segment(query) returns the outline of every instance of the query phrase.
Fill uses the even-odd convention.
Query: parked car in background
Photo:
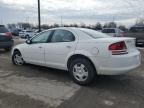
[[[136,46],[139,47],[144,47],[144,38],[137,38],[136,41]]]
[[[143,32],[144,34],[144,26],[134,26],[130,27],[129,31],[135,33],[139,33],[137,32],[142,33]]]
[[[117,28],[104,28],[102,31],[102,33],[104,33],[111,36],[116,37],[123,37],[124,36],[124,32],[121,30]]]
[[[136,46],[139,47],[144,47],[144,26],[132,26],[131,28],[130,26],[129,33],[130,34],[132,34],[129,36],[134,37],[136,38]]]
[[[23,38],[29,39],[30,38],[34,36],[35,34],[35,32],[31,30],[22,30],[19,34],[20,37]]]
[[[23,30],[19,29],[16,29],[12,31],[12,35],[15,36],[19,36],[19,33]]]
[[[9,32],[9,31],[4,25],[0,25],[0,49],[4,49],[8,51],[11,50],[11,49],[13,45],[13,40],[11,32]]]
[[[39,30],[37,29],[33,31],[36,33],[39,33]]]
[[[96,75],[116,75],[123,74],[132,70],[138,67],[141,63],[141,58],[140,53],[135,46],[135,38],[129,38],[125,37],[117,38],[109,36],[103,33],[98,32],[93,30],[81,28],[71,28],[61,27],[59,28],[49,29],[49,30],[41,32],[29,40],[26,41],[26,43],[18,45],[13,48],[12,55],[12,62],[16,65],[22,65],[25,63],[29,63],[43,66],[66,70],[68,70],[69,71],[71,76],[74,81],[75,82],[82,85],[88,84],[90,83],[95,79]]]

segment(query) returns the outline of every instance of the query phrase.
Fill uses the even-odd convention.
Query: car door
[[[31,42],[31,44],[27,44],[27,48],[25,48],[24,56],[27,62],[29,63],[41,65],[45,65],[44,50],[45,52],[45,45],[47,42],[50,36],[51,32],[52,31],[45,31],[47,32],[43,32],[37,35],[30,40]]]
[[[67,68],[66,65],[66,58],[73,53],[74,53],[77,41],[77,36],[72,33],[71,31],[65,30],[58,30],[60,29],[56,30],[55,31],[52,36],[51,39],[50,44],[49,42],[46,46],[45,44],[45,55],[46,65],[52,67],[61,69],[65,69]]]

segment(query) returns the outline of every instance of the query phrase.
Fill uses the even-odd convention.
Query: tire
[[[70,74],[74,82],[80,85],[87,85],[91,83],[92,83],[96,76],[96,72],[94,67],[90,61],[84,58],[79,58],[74,60],[73,60],[71,64],[70,65],[70,69],[69,67]],[[81,68],[83,69],[78,69]],[[81,77],[82,75],[82,79]]]
[[[14,52],[12,56],[12,63],[15,65],[19,65],[19,66],[24,64],[24,61],[20,52],[18,51],[14,51]]]

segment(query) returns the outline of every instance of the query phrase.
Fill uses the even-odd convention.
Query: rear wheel
[[[69,68],[70,74],[74,82],[81,85],[86,85],[90,83],[92,83],[92,82],[94,79],[96,75],[96,73],[95,69],[90,61],[84,58],[81,58],[73,60],[70,66],[70,70]]]
[[[12,56],[12,60],[13,64],[18,65],[23,65],[24,63],[24,61],[20,52],[19,51],[15,51],[13,55]]]

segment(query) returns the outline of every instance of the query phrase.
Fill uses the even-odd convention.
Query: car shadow
[[[132,95],[134,91],[141,92],[143,91],[138,88],[142,88],[144,87],[142,81],[144,81],[144,78],[140,77],[142,76],[134,76],[130,74],[126,74],[124,75],[108,76],[103,76],[105,75],[99,76],[97,76],[97,77],[94,82],[95,83],[90,84],[92,85],[84,86],[83,88],[90,91],[93,90],[91,91],[95,90],[99,92],[102,92],[103,90],[104,93],[109,92],[110,94],[113,93],[117,95],[118,93],[120,96],[121,92],[124,96],[124,94],[128,95]]]
[[[61,82],[73,82],[70,76],[68,71],[60,70],[46,67],[40,66],[29,64],[25,64],[25,65],[21,67],[22,66],[18,67],[21,72],[16,73],[18,74],[16,75],[21,76],[32,78],[32,77],[41,78],[45,78],[51,80],[53,80]],[[110,76],[99,75],[101,76],[97,76],[92,84],[85,86],[83,87],[94,88],[96,87],[101,88],[106,88],[112,86],[116,86],[114,87],[121,85],[125,85],[125,86],[130,84],[131,82],[131,76],[127,75]]]
[[[67,108],[63,106],[71,106],[68,108],[72,108],[76,106],[77,106],[80,108],[87,108],[89,107],[96,108],[96,105],[98,108],[101,107],[106,108],[110,107],[115,108],[123,108],[127,105],[128,105],[132,106],[129,108],[135,108],[140,102],[143,106],[144,87],[143,83],[144,79],[138,81],[135,76],[130,76],[132,75],[124,74],[126,75],[114,76],[99,76],[95,79],[94,83],[86,86],[81,86],[80,90],[76,92],[76,94],[69,100],[61,105],[60,106],[59,108]],[[79,104],[82,103],[84,104]]]
[[[44,78],[49,80],[53,80],[66,83],[67,82],[72,82],[72,81],[71,79],[68,71],[65,71],[51,68],[40,66],[30,64],[26,64],[22,66],[16,66],[17,68],[18,73],[17,71],[16,74],[17,76],[21,76],[29,78],[35,77],[33,78]]]
[[[123,84],[124,83],[128,83],[126,84],[131,83],[131,78],[129,77],[132,77],[127,74],[124,75],[111,75],[113,76],[109,75],[110,76],[106,75],[103,75],[97,76],[94,82],[91,86],[98,86],[105,85],[103,86],[107,85],[108,86],[112,84],[115,85]]]

